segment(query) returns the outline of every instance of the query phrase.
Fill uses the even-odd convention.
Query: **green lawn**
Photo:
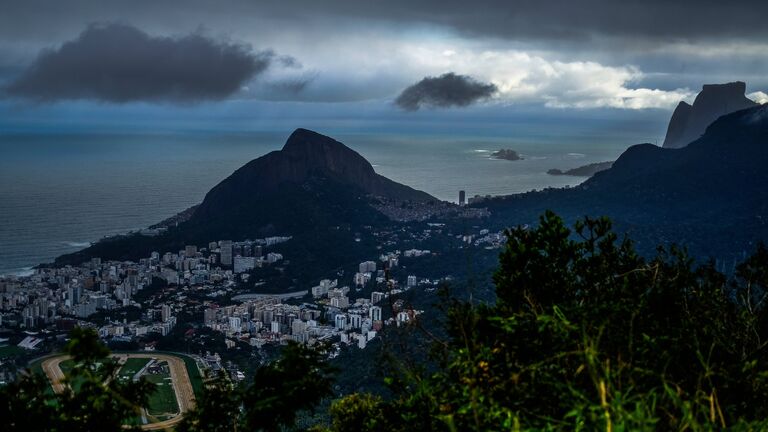
[[[74,361],[70,359],[62,361],[59,365],[60,369],[66,376],[73,369],[74,365]],[[82,382],[84,378],[76,378],[71,382],[71,386],[75,391],[79,389]]]
[[[150,395],[147,411],[152,418],[150,422],[166,420],[179,411],[178,404],[169,373],[160,374],[144,374],[145,379],[156,385],[156,391]],[[195,396],[199,398],[203,388],[203,379],[195,361],[190,357],[173,353],[166,353],[183,359],[188,372]],[[129,358],[118,372],[119,379],[130,379],[149,362],[150,358]],[[63,372],[68,373],[73,367],[73,360],[65,360],[59,364]],[[42,374],[41,359],[30,364],[30,368],[33,372]],[[140,420],[136,418],[131,424],[140,424]]]
[[[200,397],[204,388],[204,377],[201,375],[196,363],[192,358],[186,355],[174,352],[162,351],[156,351],[157,354],[166,354],[180,358],[184,361],[196,399]],[[122,351],[115,351],[115,353],[134,353],[136,352]]]
[[[66,375],[68,375],[74,366],[74,361],[70,359],[60,362],[59,366],[62,372]],[[78,378],[73,381],[71,385],[75,390],[79,389],[81,383],[83,378]],[[97,364],[97,367],[101,365],[102,364]],[[41,371],[42,373],[42,368]]]
[[[61,361],[59,364],[61,371],[65,374],[69,373],[69,371],[71,371],[74,366],[74,361],[70,359],[66,359],[68,360]]]
[[[151,359],[145,358],[128,358],[121,368],[118,373],[119,379],[124,380],[128,380],[132,379],[134,375],[140,371]]]
[[[150,382],[156,384],[156,391],[150,395],[147,410],[148,415],[159,420],[164,420],[179,412],[179,408],[175,393],[173,389],[172,382],[168,373],[162,373],[160,374],[147,374],[143,376]]]

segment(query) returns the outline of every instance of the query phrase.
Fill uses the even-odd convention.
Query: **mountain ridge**
[[[759,106],[724,115],[709,126],[701,137],[680,149],[662,148],[652,144],[638,144],[627,149],[608,170],[600,171],[578,186],[567,189],[553,189],[501,198],[485,203],[500,222],[513,220],[519,223],[534,223],[543,211],[552,210],[571,220],[586,216],[609,216],[620,229],[634,232],[633,236],[649,248],[646,252],[652,253],[657,244],[685,243],[696,256],[704,257],[735,253],[750,249],[757,240],[768,240],[768,192],[763,186],[768,183],[768,173],[764,168],[768,163],[768,106]]]

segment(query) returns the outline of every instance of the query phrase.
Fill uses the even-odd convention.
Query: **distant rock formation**
[[[548,174],[553,175],[564,175],[573,176],[590,177],[596,173],[602,171],[606,170],[612,167],[614,161],[607,161],[605,162],[599,162],[586,165],[564,171],[559,169],[551,169],[547,171]]]
[[[523,159],[516,151],[509,149],[501,149],[491,154],[491,158],[500,159],[514,161]]]
[[[313,278],[321,277],[320,270],[335,267],[342,263],[356,260],[371,253],[372,242],[358,241],[355,233],[364,231],[364,227],[390,223],[389,215],[380,210],[385,205],[392,207],[439,207],[440,201],[426,193],[396,182],[378,174],[363,156],[334,139],[305,129],[298,129],[291,134],[283,148],[248,162],[209,191],[201,204],[159,225],[168,228],[154,236],[124,236],[111,241],[99,242],[84,250],[57,258],[57,265],[78,264],[96,256],[106,259],[137,260],[154,251],[178,250],[188,244],[202,244],[223,239],[250,239],[276,235],[289,235],[295,238],[292,244],[283,247],[290,248],[291,262],[303,271],[318,272]]]
[[[721,116],[727,114],[744,109],[753,107],[758,104],[744,96],[746,88],[745,82],[733,82],[724,84],[710,84],[704,85],[702,90],[697,96],[692,106],[682,100],[676,108],[670,120],[663,146],[665,148],[679,148],[684,147],[701,136],[709,125]]]
[[[264,196],[271,195],[288,185],[302,185],[310,179],[320,177],[325,178],[368,194],[401,201],[433,201],[437,199],[426,193],[398,183],[376,173],[371,165],[363,156],[341,143],[331,138],[309,130],[300,128],[295,130],[288,139],[282,150],[271,152],[242,166],[226,179],[209,191],[204,200],[195,212],[194,219],[248,203],[260,201]]]
[[[630,231],[643,253],[655,254],[657,245],[683,244],[692,255],[705,259],[741,256],[743,252],[753,250],[758,241],[768,241],[768,187],[768,150],[768,104],[721,116],[707,127],[703,136],[680,149],[665,149],[653,144],[641,144],[630,147],[614,163],[612,168],[599,172],[576,187],[546,190],[500,198],[484,205],[494,217],[509,221],[508,225],[536,222],[543,211],[552,210],[571,221],[586,215],[602,215],[610,217],[619,231]]]

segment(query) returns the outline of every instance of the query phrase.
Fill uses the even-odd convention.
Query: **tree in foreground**
[[[73,431],[84,432],[100,432],[140,430],[136,420],[141,416],[141,408],[146,406],[154,385],[143,379],[123,381],[116,379],[120,365],[109,357],[110,352],[99,340],[95,331],[77,328],[72,334],[64,352],[71,356],[72,366],[64,375],[65,390],[58,394],[53,393],[46,378],[40,374],[29,373],[20,379],[0,389],[0,420],[3,432]],[[311,409],[322,399],[331,395],[332,369],[323,361],[321,352],[295,344],[289,344],[282,352],[278,360],[256,370],[253,386],[235,390],[223,374],[210,380],[196,407],[187,414],[177,429],[182,432],[251,431],[278,431],[294,425],[298,412]]]
[[[630,240],[618,238],[607,219],[586,219],[577,223],[571,232],[557,215],[546,213],[534,229],[517,228],[507,232],[508,240],[494,277],[497,301],[491,305],[476,305],[453,299],[445,321],[450,340],[438,343],[436,372],[414,378],[410,373],[394,379],[396,396],[391,401],[364,395],[351,395],[333,403],[331,429],[338,431],[475,430],[629,431],[676,430],[768,430],[768,315],[765,302],[768,285],[768,250],[763,246],[738,268],[730,282],[710,264],[695,267],[682,250],[661,250],[649,261],[637,254]]]
[[[29,373],[19,380],[0,389],[0,417],[3,423],[3,431],[15,432],[64,431],[108,432],[113,431],[138,430],[136,426],[128,427],[140,414],[141,407],[146,406],[149,396],[154,389],[154,385],[144,380],[122,382],[115,378],[119,365],[109,358],[109,350],[101,344],[94,330],[77,328],[72,331],[70,339],[64,351],[71,357],[72,367],[66,374],[63,382],[66,386],[62,393],[54,395],[46,378],[41,375]]]
[[[448,340],[435,342],[436,367],[428,373],[405,373],[388,378],[395,396],[388,399],[366,394],[352,394],[334,402],[330,408],[331,424],[321,427],[336,431],[444,431],[544,430],[555,431],[653,431],[768,430],[768,249],[760,245],[729,280],[708,264],[697,266],[681,251],[660,249],[652,260],[640,257],[628,239],[618,239],[607,219],[584,219],[571,232],[556,215],[547,212],[535,229],[516,228],[507,232],[508,240],[495,275],[496,303],[479,305],[459,300],[450,301],[446,318]],[[58,395],[50,394],[42,377],[31,375],[0,390],[0,416],[7,431],[118,431],[146,401],[148,389],[143,382],[122,384],[110,379],[116,370],[93,332],[77,331],[67,349],[77,365],[69,375],[70,390]],[[231,389],[224,379],[214,380],[178,429],[189,432],[244,430],[278,431],[294,427],[298,411],[310,409],[330,393],[332,372],[320,352],[293,343],[284,349],[281,359],[257,370],[253,385],[245,389]]]
[[[299,412],[313,409],[322,399],[330,396],[334,370],[324,361],[322,351],[292,343],[283,348],[279,359],[256,370],[253,383],[244,389],[232,389],[226,380],[220,379],[209,382],[197,407],[188,414],[178,428],[180,432],[250,431],[278,431],[293,427]]]

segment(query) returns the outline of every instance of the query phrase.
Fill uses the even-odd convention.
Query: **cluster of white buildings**
[[[246,301],[238,305],[219,307],[213,305],[204,310],[203,325],[226,334],[228,346],[234,347],[238,340],[254,346],[260,346],[266,343],[279,343],[291,340],[300,343],[312,344],[323,341],[357,346],[362,349],[375,338],[385,323],[385,309],[389,311],[391,305],[394,316],[386,320],[399,325],[411,321],[420,312],[402,309],[402,302],[397,302],[393,305],[383,304],[390,294],[374,290],[368,298],[350,299],[350,287],[340,286],[338,280],[323,279],[310,290],[316,303],[297,305],[284,304],[278,297],[268,297]],[[368,280],[383,270],[377,270],[378,263],[373,260],[360,263],[354,279],[364,277]],[[399,252],[383,254],[380,260],[389,266],[396,265]],[[405,289],[415,287],[419,282],[416,276],[408,276]],[[389,291],[394,294],[404,291],[394,288]],[[376,276],[380,283],[384,281],[383,276]],[[397,284],[389,283],[390,288]]]
[[[283,259],[282,254],[264,251],[269,247],[290,240],[290,237],[278,236],[262,239],[234,242],[227,240],[209,243],[204,249],[190,244],[176,253],[170,252],[162,254],[155,252],[137,262],[125,261],[102,262],[101,258],[94,258],[78,266],[36,269],[31,275],[0,277],[0,325],[30,329],[40,328],[55,324],[60,318],[74,318],[85,319],[98,312],[129,306],[141,306],[133,297],[159,279],[170,285],[185,286],[208,286],[211,290],[234,286],[237,278],[246,279],[247,275],[239,275],[254,268],[276,263]],[[167,308],[161,307],[155,317],[151,309],[145,311],[145,317],[153,324],[147,325],[110,325],[100,330],[104,336],[139,336],[148,332],[168,333],[175,323],[175,319]]]
[[[412,257],[419,257],[424,256],[431,255],[432,252],[430,250],[410,249],[403,252],[403,256],[411,258]]]
[[[176,324],[177,314],[186,307],[185,293],[187,289],[204,290],[209,297],[230,291],[241,280],[246,280],[247,272],[255,268],[280,262],[284,256],[266,249],[292,239],[284,235],[260,239],[235,242],[228,240],[212,242],[202,247],[188,245],[177,252],[153,253],[137,262],[103,261],[97,257],[79,266],[37,269],[29,276],[0,278],[0,325],[30,329],[53,325],[61,318],[87,318],[95,313],[127,306],[143,306],[141,319],[130,322],[109,321],[97,329],[102,338],[131,340],[149,333],[169,334]],[[268,297],[245,301],[240,304],[220,307],[207,300],[195,307],[197,311],[203,311],[203,325],[224,334],[227,346],[234,347],[239,341],[258,347],[266,343],[281,343],[289,340],[309,344],[325,341],[364,348],[387,323],[400,325],[412,321],[419,312],[403,308],[402,302],[384,302],[390,297],[429,281],[409,274],[402,283],[392,279],[388,271],[398,267],[401,256],[413,258],[432,254],[429,250],[411,249],[403,252],[398,250],[381,254],[377,260],[364,261],[359,264],[349,286],[339,284],[339,280],[323,279],[310,290],[315,302],[298,305],[285,304],[279,297]],[[158,280],[182,288],[161,304],[140,303],[134,298]],[[370,288],[376,286],[368,298],[354,295],[365,287]]]
[[[79,267],[49,268],[39,269],[29,276],[0,278],[0,309],[4,314],[3,325],[20,327],[31,329],[52,324],[61,317],[70,317],[85,318],[101,310],[112,309],[133,304],[132,297],[151,283],[153,277],[160,272],[153,272],[146,263],[103,263],[97,258]]]
[[[473,245],[476,247],[483,247],[486,249],[498,249],[503,247],[507,243],[507,238],[503,231],[491,232],[487,229],[481,229],[477,235],[470,235],[456,236],[459,238],[465,243]]]
[[[98,328],[98,333],[100,337],[118,340],[122,339],[128,341],[135,337],[139,337],[149,333],[158,333],[163,336],[168,335],[177,323],[177,319],[174,313],[174,307],[170,304],[163,304],[158,307],[143,310],[142,320],[133,322],[111,322]]]
[[[266,343],[279,343],[291,340],[299,343],[314,344],[320,341],[329,341],[350,344],[363,348],[373,339],[382,327],[382,307],[374,304],[373,300],[380,301],[385,297],[383,293],[374,293],[371,299],[359,298],[350,304],[348,296],[349,287],[337,287],[336,281],[323,280],[319,286],[329,287],[325,297],[319,304],[290,305],[282,303],[277,297],[271,297],[246,301],[238,305],[219,307],[212,306],[205,310],[203,320],[207,327],[224,333],[227,338],[229,346],[234,346],[237,339],[253,346],[260,346]]]
[[[240,304],[220,307],[211,305],[204,310],[203,322],[205,326],[225,334],[228,346],[233,347],[238,339],[253,346],[260,346],[266,343],[292,340],[302,343],[307,343],[312,340],[323,339],[331,336],[332,328],[318,324],[323,312],[309,305],[291,305],[285,304],[275,297],[267,297],[262,299],[246,301]]]
[[[174,268],[179,268],[178,261],[181,260],[181,267],[185,270],[218,265],[222,267],[231,268],[234,273],[239,274],[280,261],[284,258],[281,254],[273,252],[264,253],[266,248],[288,241],[292,237],[284,236],[276,236],[262,239],[250,240],[239,242],[234,242],[230,240],[224,240],[209,243],[207,249],[198,250],[196,246],[186,246],[184,251],[174,254],[168,253],[163,256],[163,262],[169,264],[174,263]]]

